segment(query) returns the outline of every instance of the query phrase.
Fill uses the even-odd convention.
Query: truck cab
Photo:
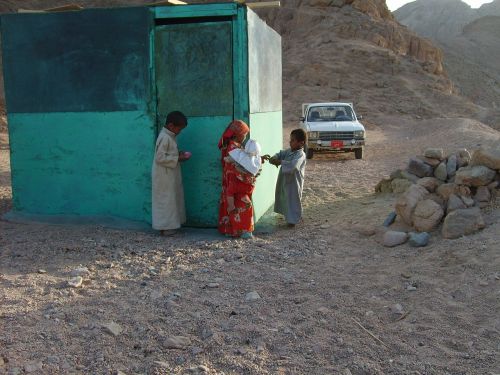
[[[302,105],[302,116],[300,119],[300,127],[306,131],[308,138],[305,148],[307,158],[312,159],[315,152],[354,152],[355,159],[363,159],[366,133],[364,126],[358,121],[362,118],[356,115],[352,103],[340,102],[330,102],[326,103],[306,103]]]

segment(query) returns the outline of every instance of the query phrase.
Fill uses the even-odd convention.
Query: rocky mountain
[[[500,108],[500,70],[498,64],[500,53],[500,0],[496,0],[477,9],[473,9],[465,3],[459,0],[443,0],[439,1],[425,0],[417,0],[402,7],[394,13],[397,20],[415,32],[434,41],[444,52],[444,64],[445,68],[458,91],[475,102],[487,108]]]
[[[302,102],[341,100],[352,101],[368,122],[373,121],[379,114],[399,114],[423,117],[462,116],[472,117],[481,115],[480,109],[469,101],[455,94],[452,84],[443,68],[443,55],[441,49],[399,24],[388,9],[384,0],[283,0],[280,8],[265,8],[257,12],[282,35],[283,55],[283,83],[284,117],[286,123],[296,127]],[[0,3],[0,12],[14,11],[20,8],[37,9],[66,4],[64,0],[47,0],[42,3],[34,0],[7,0]],[[145,1],[77,0],[72,2],[88,7],[145,4]]]

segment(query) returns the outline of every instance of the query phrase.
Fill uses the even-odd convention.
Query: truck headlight
[[[308,139],[310,140],[314,140],[319,138],[319,132],[315,131],[311,131],[313,132],[308,132]]]
[[[357,130],[359,131],[354,131],[354,134],[355,138],[364,138],[365,136],[365,131],[361,130]]]

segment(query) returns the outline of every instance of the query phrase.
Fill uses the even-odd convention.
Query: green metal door
[[[217,226],[218,209],[221,181],[221,172],[220,155],[217,145],[220,136],[226,126],[233,118],[233,79],[232,22],[228,21],[186,23],[177,21],[176,23],[157,26],[155,30],[155,76],[157,95],[157,119],[159,128],[164,125],[166,115],[172,110],[181,110],[188,118],[188,126],[178,137],[179,150],[190,150],[194,156],[182,165],[183,178],[188,226]]]

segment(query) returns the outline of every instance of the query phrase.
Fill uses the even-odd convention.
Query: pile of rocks
[[[466,149],[462,149],[445,156],[443,149],[426,149],[423,155],[410,158],[407,168],[403,170],[395,170],[390,177],[379,182],[375,188],[376,192],[386,192],[401,193],[395,205],[395,213],[406,224],[411,226],[418,232],[427,232],[436,230],[442,222],[442,237],[447,238],[455,238],[473,233],[485,227],[485,223],[481,211],[500,195],[500,142],[489,148],[483,147],[473,153],[472,157]]]

